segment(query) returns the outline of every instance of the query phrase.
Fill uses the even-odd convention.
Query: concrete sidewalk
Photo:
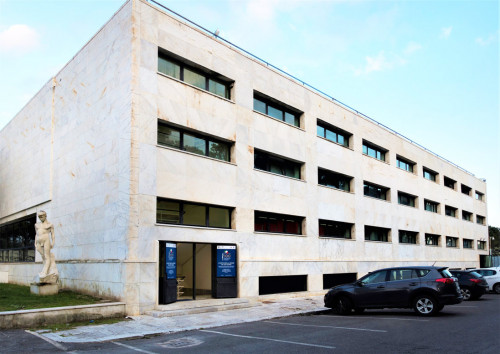
[[[327,310],[323,305],[323,295],[319,296],[255,300],[251,307],[213,312],[192,314],[167,317],[157,317],[145,315],[131,317],[133,320],[106,325],[83,326],[70,330],[52,333],[37,332],[45,337],[57,342],[96,342],[139,337],[150,335],[164,334],[205,328],[209,328],[245,322],[251,322],[280,317],[317,312]]]

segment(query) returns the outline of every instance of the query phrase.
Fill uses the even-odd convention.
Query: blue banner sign
[[[216,277],[236,277],[236,246],[221,246],[217,245],[217,266]]]
[[[176,256],[177,251],[176,248],[176,244],[174,243],[166,243],[166,269],[167,279],[176,279],[177,277],[176,264],[177,263]]]

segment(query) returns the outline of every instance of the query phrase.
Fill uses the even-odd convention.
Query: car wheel
[[[500,294],[500,283],[496,283],[493,287],[493,291],[497,294]]]
[[[333,305],[332,309],[334,313],[341,315],[347,315],[351,313],[353,309],[352,301],[347,297],[345,296],[339,296],[339,297],[335,299]]]
[[[464,300],[466,301],[471,299],[471,291],[469,289],[465,288],[461,288],[461,292]]]
[[[429,316],[433,315],[439,311],[440,311],[440,306],[435,298],[431,296],[427,295],[420,295],[415,298],[414,303],[414,311],[418,314],[424,316]]]

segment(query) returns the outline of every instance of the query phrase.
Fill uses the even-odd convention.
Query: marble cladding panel
[[[242,276],[240,273],[238,285],[239,287],[238,292],[238,296],[241,297],[251,297],[258,296],[259,281],[258,276]]]
[[[139,193],[144,195],[148,195],[155,196],[157,195],[157,161],[156,156],[158,147],[146,144],[141,144],[139,148],[140,150],[139,162],[140,166],[139,187]]]

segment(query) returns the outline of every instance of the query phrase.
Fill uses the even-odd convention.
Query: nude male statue
[[[35,242],[36,250],[41,254],[43,262],[43,267],[42,271],[39,275],[41,282],[50,275],[54,275],[51,282],[57,281],[58,273],[56,266],[54,254],[51,251],[55,244],[55,239],[54,226],[47,220],[47,216],[45,211],[42,210],[37,214],[41,222],[35,224],[35,229],[36,233]]]

